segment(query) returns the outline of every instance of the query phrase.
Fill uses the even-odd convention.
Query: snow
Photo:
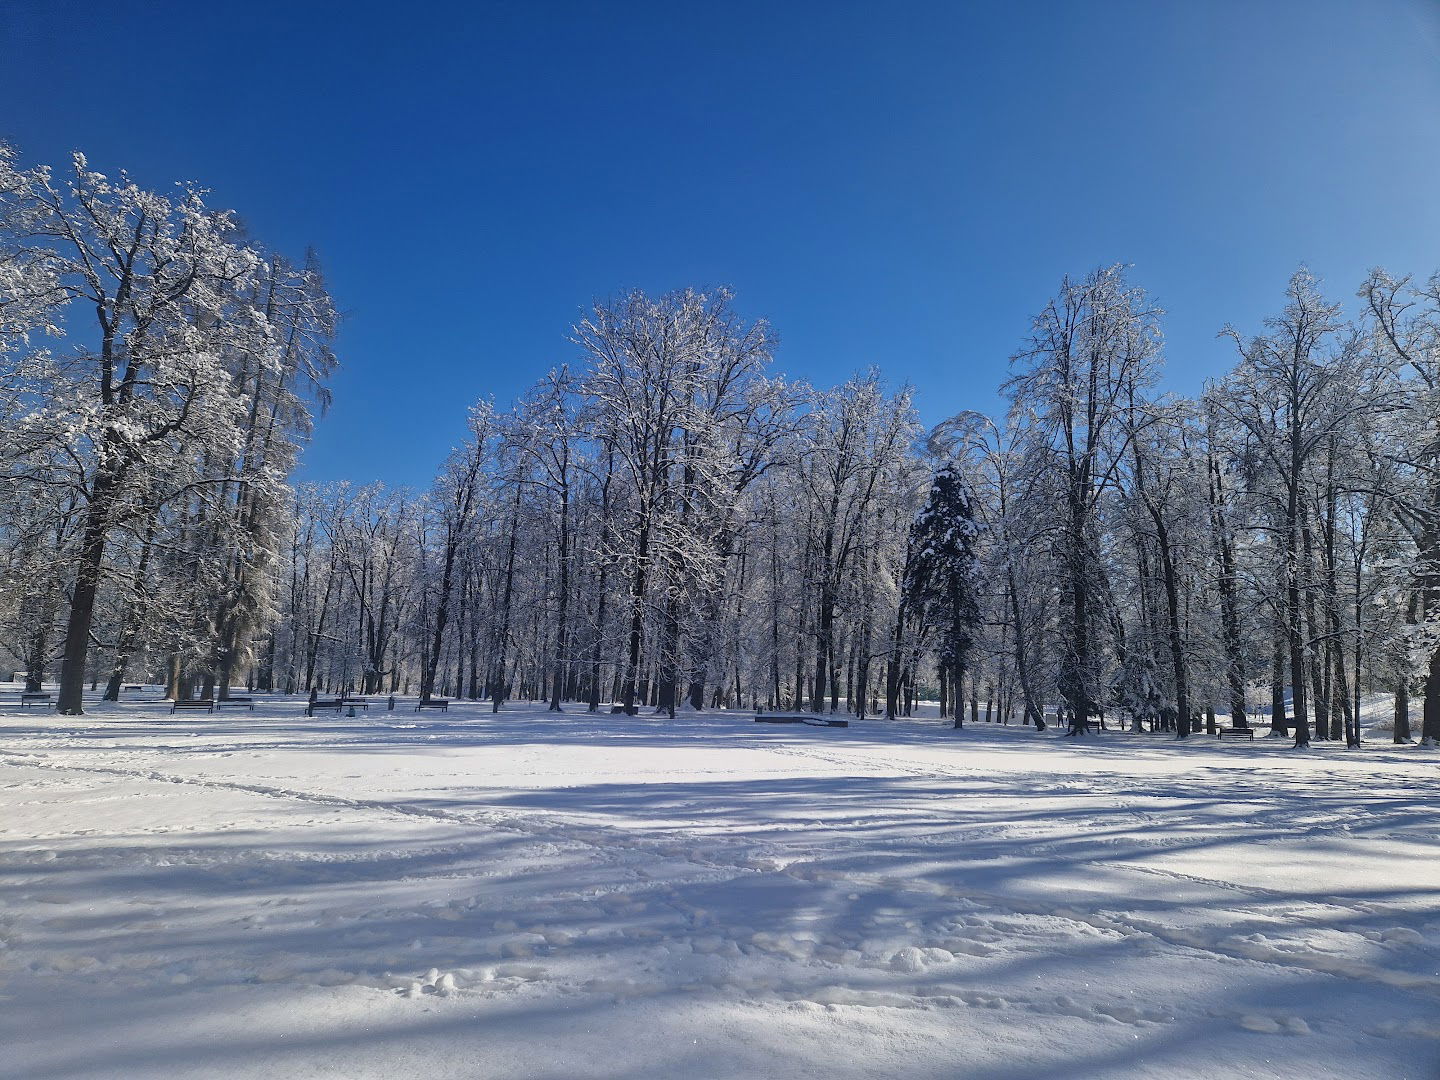
[[[845,729],[756,725],[741,713],[660,719],[454,704],[451,712],[305,718],[298,700],[212,715],[176,715],[155,700],[99,706],[85,719],[0,710],[0,1075],[20,1077],[502,1077],[507,1078],[866,1077],[1028,1080],[1115,1077],[1435,1078],[1440,1060],[1440,832],[1433,801],[1440,756],[1412,747],[1290,751],[1286,740],[1227,741],[1109,732],[1082,740],[1015,727],[860,721]]]

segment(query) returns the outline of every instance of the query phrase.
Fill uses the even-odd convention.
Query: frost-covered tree
[[[732,314],[728,292],[709,295],[688,291],[653,299],[637,292],[612,305],[600,305],[575,328],[575,338],[591,361],[586,386],[592,437],[604,447],[622,484],[612,491],[614,512],[624,524],[610,531],[615,558],[628,577],[628,638],[622,690],[622,708],[634,714],[642,678],[641,660],[649,628],[658,665],[659,709],[674,715],[683,670],[694,670],[692,646],[708,647],[698,630],[713,592],[721,588],[730,547],[726,542],[735,499],[766,466],[769,439],[754,436],[771,421],[762,376],[769,349],[764,325],[745,326]]]
[[[1158,312],[1141,289],[1129,284],[1121,266],[1097,270],[1081,281],[1065,279],[1058,294],[1035,319],[1029,343],[1013,359],[1018,371],[1010,381],[1013,422],[1027,432],[1025,497],[1049,509],[1055,518],[1051,539],[1056,581],[1064,614],[1056,629],[1060,656],[1059,689],[1069,716],[1081,724],[1101,711],[1105,679],[1108,589],[1100,547],[1101,503],[1114,486],[1127,456],[1129,402],[1154,381],[1158,356]]]
[[[278,460],[263,468],[255,455],[268,432],[271,453],[292,433],[292,413],[304,410],[298,402],[283,402],[268,390],[285,375],[288,351],[283,319],[263,302],[267,262],[241,235],[229,214],[206,207],[202,190],[183,185],[174,196],[146,190],[122,174],[113,179],[91,168],[79,153],[62,178],[43,168],[21,173],[10,154],[0,157],[1,262],[7,283],[24,276],[33,285],[5,305],[7,327],[19,311],[54,310],[46,325],[65,336],[5,353],[5,383],[26,382],[35,390],[7,419],[11,445],[21,449],[9,475],[20,483],[41,484],[59,504],[74,503],[78,520],[69,565],[59,710],[79,714],[111,542],[143,544],[147,521],[212,489],[228,490],[243,534],[258,537],[269,503],[285,503],[277,484],[289,467]],[[241,587],[222,622],[223,651],[233,652],[257,594]],[[35,470],[34,461],[63,449],[63,467],[56,471]],[[195,618],[197,631],[216,633],[215,619]],[[217,523],[212,513],[190,533],[199,536]]]
[[[1426,745],[1440,745],[1440,273],[1423,282],[1377,270],[1373,270],[1359,292],[1373,321],[1374,344],[1396,383],[1397,392],[1388,422],[1379,426],[1394,470],[1384,470],[1375,489],[1383,504],[1411,539],[1416,554],[1409,586],[1412,602],[1395,605],[1406,608],[1409,644],[1402,667],[1418,670],[1424,685],[1422,739]],[[1398,697],[1408,698],[1409,671],[1401,671]],[[1397,715],[1396,734],[1408,729],[1408,717],[1401,721]]]
[[[1328,453],[1347,432],[1351,421],[1368,407],[1370,385],[1361,336],[1342,320],[1339,306],[1324,299],[1313,276],[1302,270],[1291,279],[1283,312],[1267,321],[1268,333],[1247,340],[1231,330],[1242,358],[1217,401],[1228,419],[1244,428],[1253,454],[1266,465],[1266,487],[1271,487],[1271,522],[1279,544],[1283,590],[1283,622],[1293,706],[1295,744],[1300,747],[1310,742],[1310,709],[1318,706],[1317,721],[1328,729],[1328,704],[1315,681],[1320,673],[1314,647],[1320,636],[1317,620],[1317,531],[1311,503]]]
[[[907,499],[916,487],[914,448],[920,434],[908,390],[894,397],[886,396],[875,372],[817,396],[800,437],[798,491],[807,524],[807,543],[813,619],[814,657],[810,707],[815,714],[825,710],[827,693],[831,712],[840,706],[842,659],[837,623],[846,597],[843,585],[856,574],[873,514],[887,500],[897,496]]]

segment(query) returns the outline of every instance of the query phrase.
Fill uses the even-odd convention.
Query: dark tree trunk
[[[499,615],[493,652],[494,666],[490,689],[492,713],[498,713],[509,691],[508,656],[513,600],[513,590],[519,521],[521,487],[517,484],[509,526],[505,574]]]
[[[825,694],[830,675],[835,609],[835,604],[828,581],[822,581],[817,609],[815,666],[812,690],[811,713],[822,714],[825,710]]]
[[[30,637],[26,666],[24,693],[41,693],[49,655],[49,645],[52,628],[52,617],[48,609],[38,615],[35,631]]]
[[[1394,703],[1393,741],[1398,744],[1409,744],[1413,741],[1409,713],[1409,679],[1403,675],[1397,680]]]
[[[665,604],[659,662],[660,667],[657,689],[656,712],[662,712],[674,720],[678,703],[679,683],[678,672],[681,632],[676,589],[669,589]]]
[[[1421,740],[1423,745],[1430,746],[1440,745],[1440,648],[1431,655],[1424,686],[1425,695],[1423,704]]]
[[[560,491],[558,574],[558,606],[555,633],[555,654],[552,658],[551,691],[548,711],[560,713],[564,681],[567,671],[565,659],[569,618],[570,549],[569,491],[568,482],[562,482]]]
[[[1284,694],[1285,686],[1286,635],[1280,619],[1279,609],[1277,603],[1277,620],[1274,627],[1272,649],[1271,692],[1271,735],[1276,736],[1288,736],[1289,732]]]
[[[107,473],[101,473],[95,478],[86,514],[76,561],[76,575],[67,622],[57,708],[58,714],[83,715],[83,695],[90,636],[108,525],[108,513],[115,482]]]
[[[644,604],[647,587],[647,575],[649,552],[649,526],[642,523],[637,540],[637,559],[631,579],[629,640],[622,695],[622,706],[625,713],[634,717],[638,712],[637,695],[643,633]]]
[[[1177,738],[1186,738],[1191,732],[1191,716],[1186,665],[1183,648],[1177,575],[1167,529],[1157,509],[1155,518],[1161,560],[1162,576],[1167,606],[1167,637],[1172,665],[1177,707]]]
[[[1226,682],[1232,726],[1241,729],[1249,728],[1245,699],[1245,677],[1239,611],[1236,596],[1236,567],[1234,551],[1224,510],[1224,489],[1219,465],[1212,448],[1207,456],[1212,527],[1220,568],[1218,584]]]

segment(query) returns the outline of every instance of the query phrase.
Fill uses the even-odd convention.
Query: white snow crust
[[[817,1078],[1072,1080],[1077,1078],[1433,1080],[1440,1072],[1440,832],[1435,796],[1440,756],[1414,747],[1290,751],[1288,741],[1104,733],[1081,741],[1000,725],[861,721],[844,730],[754,724],[747,714],[708,714],[669,720],[455,703],[451,712],[302,717],[303,702],[274,700],[251,712],[174,716],[153,700],[97,706],[86,718],[0,710],[0,1075],[25,1078],[174,1077]]]

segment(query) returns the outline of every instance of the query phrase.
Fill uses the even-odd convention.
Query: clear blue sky
[[[769,317],[780,334],[779,368],[824,384],[877,364],[892,382],[914,383],[927,422],[964,408],[994,409],[1009,356],[1062,275],[1121,260],[1168,311],[1169,385],[1190,392],[1233,360],[1214,332],[1228,320],[1248,331],[1278,305],[1286,277],[1303,260],[1347,303],[1370,265],[1427,275],[1440,267],[1440,5],[1431,0],[959,3],[618,3],[113,2],[9,0],[0,3],[0,133],[35,163],[81,148],[101,170],[128,169],[146,184],[197,178],[242,215],[263,242],[298,255],[314,244],[346,316],[335,405],[306,454],[305,476],[424,484],[460,433],[467,404],[489,393],[505,404],[554,363],[575,359],[566,331],[586,302],[628,290],[731,284],[744,314]]]

